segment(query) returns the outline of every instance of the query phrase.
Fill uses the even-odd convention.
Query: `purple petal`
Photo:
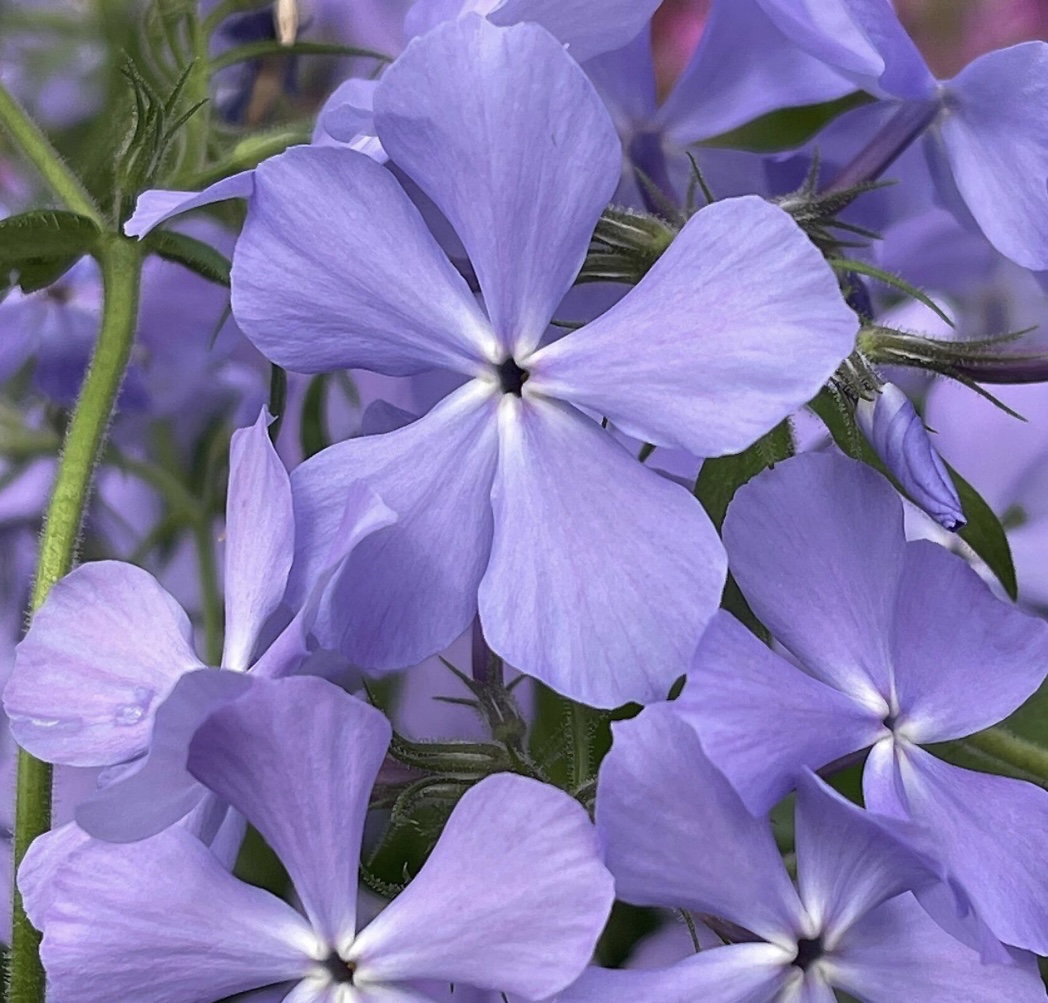
[[[159,833],[192,811],[208,793],[187,770],[189,745],[197,729],[213,711],[243,694],[251,682],[238,673],[205,669],[185,674],[179,679],[171,693],[157,710],[150,747],[143,766],[125,779],[116,781],[78,805],[75,815],[78,824],[91,836],[112,842],[136,841]]]
[[[915,743],[946,741],[967,735],[1001,721],[1027,700],[1038,688],[1048,673],[1048,625],[993,596],[989,588],[963,559],[928,541],[908,543],[898,595],[893,642],[894,675],[899,707],[897,729]]]
[[[951,937],[933,922],[910,895],[900,896],[880,907],[851,927],[833,952],[834,984],[873,1003],[895,1003],[904,999],[926,1003],[987,1003],[1006,1000],[1013,1003],[1044,1003],[1045,989],[1033,966],[983,963],[978,953]]]
[[[426,864],[405,890],[360,935],[346,960],[355,961],[363,983],[432,978],[520,994],[531,1000],[545,999],[574,981],[587,965],[615,898],[612,878],[601,862],[595,832],[582,806],[559,790],[531,779],[500,773],[482,780],[461,798]]]
[[[148,190],[139,196],[134,213],[124,226],[124,231],[127,236],[142,238],[160,223],[176,215],[204,206],[234,198],[250,198],[254,192],[254,170],[249,170],[231,176],[216,182],[199,193],[167,190]]]
[[[73,853],[90,841],[90,837],[74,823],[67,824],[38,836],[30,845],[18,869],[18,888],[27,917],[37,930],[43,930],[47,913],[55,899],[55,877]]]
[[[846,800],[809,771],[800,776],[796,812],[797,872],[801,898],[814,925],[829,942],[836,939],[863,915],[902,892],[935,883],[940,878],[935,863],[922,852],[928,837],[917,827],[898,819],[872,814]]]
[[[597,219],[612,197],[621,172],[621,146],[607,112],[585,74],[546,31],[533,24],[498,29],[480,17],[468,16],[448,22],[414,42],[384,77],[375,98],[378,133],[388,153],[436,203],[461,237],[478,277],[492,324],[503,350],[518,355],[533,349],[545,332],[553,312],[579,272]]]
[[[4,692],[4,704],[15,739],[36,756],[49,761],[78,766],[103,766],[131,760],[148,746],[155,708],[183,673],[203,667],[190,646],[192,627],[183,610],[150,574],[134,566],[113,560],[84,564],[54,586],[17,650],[14,668]]]
[[[757,476],[737,492],[724,522],[724,539],[733,573],[757,616],[812,674],[886,716],[891,664],[890,639],[898,581],[905,555],[902,503],[888,481],[864,465],[837,455],[812,453],[794,457]]]
[[[591,705],[611,708],[631,700],[643,702],[665,698],[675,679],[685,671],[706,624],[718,606],[726,572],[723,549],[705,513],[687,491],[645,469],[602,428],[567,405],[525,394],[523,400],[506,393],[499,404],[499,464],[492,493],[496,525],[490,565],[480,586],[478,609],[490,647],[521,671],[537,677],[561,693]]]
[[[648,24],[662,0],[506,0],[490,13],[489,20],[496,25],[508,26],[520,22],[535,22],[543,27],[567,48],[568,53],[581,63],[595,56],[620,48],[637,36]]]
[[[774,21],[773,2],[762,3],[757,0],[722,0],[713,4],[696,51],[659,112],[659,121],[677,144],[683,146],[732,130],[772,111],[787,107],[827,101],[855,90],[855,84],[793,42]]]
[[[794,953],[772,944],[743,943],[710,949],[667,968],[636,971],[590,967],[578,981],[557,997],[557,1003],[638,1003],[643,1000],[661,1003],[695,1003],[696,999],[708,1003],[770,1003],[778,999]]]
[[[226,615],[223,666],[241,671],[248,669],[262,626],[280,605],[294,553],[294,526],[290,482],[286,471],[269,438],[268,427],[271,419],[264,408],[254,425],[234,432],[230,446],[230,468],[226,515],[225,599]]]
[[[942,762],[918,747],[896,743],[895,764],[886,763],[883,757],[867,766],[864,787],[868,806],[876,812],[882,802],[890,812],[899,787],[910,817],[938,836],[940,854],[954,878],[959,881],[983,921],[1002,942],[1042,954],[1048,953],[1048,862],[1044,850],[1044,834],[1048,829],[1048,792],[1029,783],[1005,777],[974,772]]]
[[[145,986],[150,1000],[210,1000],[302,976],[309,970],[317,939],[301,917],[285,903],[270,894],[233,878],[201,843],[176,827],[148,840],[121,846],[93,841],[71,855],[55,880],[54,899],[46,915],[41,955],[48,977],[48,999],[54,1003],[101,1003],[142,998]]]
[[[936,125],[958,192],[990,242],[1001,252],[1027,268],[1038,270],[1048,268],[1048,122],[1043,110],[1048,99],[1048,43],[1030,42],[986,54],[973,62],[946,86],[945,107]]]
[[[906,394],[892,383],[886,383],[872,400],[860,399],[856,409],[857,423],[878,456],[914,502],[941,525],[952,531],[963,527],[966,520],[956,488],[923,423]]]
[[[371,668],[398,668],[413,665],[451,643],[475,618],[477,589],[489,559],[491,543],[490,489],[497,456],[495,399],[489,386],[474,381],[457,391],[417,422],[385,435],[355,439],[327,448],[294,471],[292,482],[299,538],[292,590],[300,598],[322,570],[336,538],[349,484],[364,479],[398,515],[397,524],[363,541],[336,580],[318,615],[316,633],[327,647],[338,648],[351,660]]]
[[[355,930],[357,876],[361,836],[369,795],[390,739],[390,726],[382,714],[319,678],[256,681],[249,692],[215,712],[199,730],[190,747],[189,770],[196,778],[248,817],[284,863],[313,926],[335,949],[351,940]]]
[[[256,191],[233,258],[232,311],[244,332],[268,359],[297,372],[322,372],[358,367],[393,375],[407,375],[437,366],[471,374],[494,348],[494,338],[476,301],[393,176],[364,155],[342,148],[295,148],[260,165],[256,172]]]
[[[329,553],[310,584],[309,591],[291,622],[259,657],[251,668],[253,677],[272,678],[288,675],[298,670],[311,652],[310,637],[326,589],[333,578],[345,573],[349,561],[359,544],[374,533],[398,522],[397,517],[365,482],[353,482],[345,488],[346,501],[341,520],[334,533]]]
[[[351,78],[339,85],[326,101],[318,113],[312,141],[313,145],[344,145],[367,155],[378,163],[384,163],[388,159],[375,134],[373,99],[379,81]]]
[[[817,250],[785,212],[754,196],[713,203],[692,218],[640,284],[597,320],[540,351],[528,364],[531,388],[604,415],[629,435],[660,445],[681,447],[703,457],[739,452],[813,397],[854,346],[858,321],[841,297],[835,277]]]
[[[680,908],[727,918],[766,939],[787,947],[794,945],[793,934],[802,925],[802,908],[785,870],[766,819],[752,816],[721,773],[707,759],[693,730],[666,705],[651,705],[635,719],[613,725],[614,744],[600,767],[596,815],[608,865],[615,876],[617,895],[629,903]]]
[[[709,757],[728,778],[748,808],[756,814],[766,813],[791,790],[802,767],[818,768],[866,747],[888,734],[879,715],[866,706],[802,672],[775,653],[726,612],[719,611],[704,634],[692,664],[685,689],[673,708],[695,728]]]

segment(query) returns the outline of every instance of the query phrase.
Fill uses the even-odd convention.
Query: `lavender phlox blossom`
[[[469,380],[418,421],[389,434],[354,439],[328,448],[297,468],[292,477],[299,539],[289,592],[307,589],[333,538],[346,484],[363,477],[401,516],[396,530],[364,543],[317,616],[317,638],[366,668],[393,669],[412,665],[449,644],[479,613],[488,643],[511,664],[573,697],[601,706],[662,698],[687,661],[721,594],[724,566],[720,543],[704,513],[687,492],[642,467],[590,417],[601,414],[629,436],[707,456],[739,451],[811,397],[853,346],[856,326],[828,266],[785,213],[756,198],[720,202],[695,215],[640,285],[594,322],[542,348],[549,321],[584,261],[591,233],[619,178],[620,144],[590,82],[557,41],[536,24],[501,28],[467,15],[418,38],[384,77],[376,95],[376,125],[385,149],[453,224],[480,282],[484,312],[393,177],[366,157],[339,149],[296,148],[261,165],[233,264],[233,312],[243,330],[269,359],[295,372],[361,367],[394,376],[447,369]]]
[[[886,467],[916,504],[946,529],[954,531],[964,526],[966,521],[957,490],[931,439],[928,431],[907,395],[893,383],[885,383],[877,390],[874,399],[861,398],[856,405],[856,421],[869,442]]]
[[[244,686],[240,673],[268,676],[293,672],[309,653],[305,640],[317,603],[305,602],[273,643],[259,651],[261,633],[280,607],[293,554],[293,519],[288,476],[267,437],[268,415],[263,411],[253,427],[233,433],[226,529],[225,594],[226,631],[221,665],[229,674],[207,669],[192,650],[192,627],[184,611],[148,572],[129,564],[105,560],[82,565],[55,585],[16,651],[16,663],[3,695],[15,740],[45,761],[78,766],[134,765],[78,810],[78,822],[92,834],[115,840],[143,838],[193,812],[192,827],[213,834],[225,810],[202,800],[205,791],[185,772],[186,749],[196,726],[208,716],[208,708],[238,697]],[[368,488],[357,486],[347,493],[340,552],[329,557],[331,572],[360,539],[392,522],[393,516]]]
[[[118,845],[93,841],[71,851],[45,881],[22,882],[28,909],[43,927],[42,955],[53,1003],[138,999],[146,1003],[217,1000],[232,994],[268,987],[269,998],[304,1003],[421,1003],[431,998],[416,983],[429,979],[514,993],[528,1000],[546,999],[574,980],[586,966],[611,907],[614,883],[600,860],[595,832],[583,808],[561,790],[509,773],[488,777],[463,795],[424,866],[400,895],[363,930],[357,929],[357,879],[362,833],[371,788],[390,742],[391,728],[381,713],[319,678],[253,680],[247,693],[214,713],[193,739],[188,766],[199,780],[248,817],[285,864],[305,914],[226,873],[198,841],[178,827],[138,843]]]
[[[950,81],[937,81],[899,21],[889,0],[830,0],[799,4],[790,0],[761,0],[769,16],[796,44],[896,110],[891,119],[837,182],[843,186],[878,176],[897,154],[922,134],[941,198],[964,221],[973,221],[999,251],[1025,267],[1037,270],[1048,269],[1048,120],[1042,112],[1048,96],[1048,43],[1029,42],[979,56]]]
[[[1029,1001],[1046,999],[1033,959],[1027,956],[999,964],[984,964],[978,953],[952,938],[924,912],[910,891],[938,884],[937,871],[922,849],[926,836],[917,826],[865,811],[842,798],[809,772],[799,774],[795,825],[797,886],[789,878],[766,817],[752,815],[725,778],[708,759],[694,731],[666,704],[648,707],[637,719],[613,725],[614,743],[599,772],[597,800],[597,826],[619,898],[636,904],[689,910],[721,933],[726,945],[706,949],[669,967],[636,971],[592,969],[557,998],[559,1003],[633,1003],[637,1000],[682,1003],[832,1003],[836,987],[871,1003],[991,1003],[1003,999]]]
[[[1048,791],[1011,778],[968,771],[938,760],[920,746],[964,737],[1004,719],[1037,689],[1048,671],[1048,625],[995,598],[966,561],[930,542],[904,540],[902,501],[883,477],[861,464],[834,454],[807,454],[787,461],[741,488],[728,511],[723,534],[734,576],[757,616],[798,662],[794,664],[772,651],[727,613],[719,614],[703,638],[676,711],[694,725],[710,758],[723,770],[752,811],[765,812],[790,789],[803,767],[818,768],[872,748],[863,773],[867,804],[872,810],[912,818],[928,827],[954,883],[963,888],[982,922],[1003,943],[1048,954],[1048,857],[1042,837],[1048,824]]]

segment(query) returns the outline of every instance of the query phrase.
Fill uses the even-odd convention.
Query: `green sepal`
[[[26,293],[46,287],[62,276],[80,257],[93,251],[102,232],[89,217],[65,210],[47,209],[27,212],[0,220],[0,289],[16,284]]]
[[[296,42],[287,46],[276,40],[267,40],[247,44],[227,50],[211,61],[212,73],[236,64],[270,56],[322,55],[348,57],[368,58],[384,63],[392,62],[391,57],[378,51],[333,43],[311,42]]]
[[[231,262],[222,254],[205,242],[176,231],[166,230],[154,230],[144,239],[147,247],[161,258],[181,265],[205,279],[218,285],[228,288],[230,284]]]
[[[1000,520],[983,498],[956,470],[946,463],[947,469],[955,485],[967,522],[958,534],[986,564],[1013,601],[1017,596],[1017,580],[1008,540]],[[835,397],[831,391],[824,389],[808,406],[820,418],[834,440],[844,453],[867,464],[889,478],[900,494],[907,495],[901,485],[892,477],[863,436],[855,421],[852,409],[842,398]]]

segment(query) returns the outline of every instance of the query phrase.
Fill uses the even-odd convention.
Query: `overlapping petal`
[[[556,788],[512,774],[496,774],[473,786],[459,801],[426,864],[410,884],[359,936],[349,955],[363,984],[431,978],[518,994],[529,1000],[545,999],[575,980],[588,962],[615,898],[612,878],[601,862],[594,829],[582,807]]]
[[[81,828],[92,836],[112,842],[136,841],[154,835],[183,818],[207,796],[207,791],[187,770],[189,744],[199,726],[219,707],[245,693],[251,681],[239,673],[203,669],[182,675],[170,694],[157,710],[149,749],[144,762],[136,772],[109,785],[77,806],[76,819]]]
[[[1048,673],[1048,625],[993,596],[988,587],[964,560],[929,542],[919,541],[908,544],[899,587],[893,637],[894,676],[900,711],[899,727],[909,740],[919,743],[944,741],[968,735],[1003,720],[1036,691]]]
[[[613,707],[631,700],[642,702],[666,698],[674,680],[685,671],[705,626],[718,605],[726,570],[723,550],[707,517],[687,491],[645,469],[593,421],[561,402],[504,394],[499,405],[499,462],[492,492],[495,531],[490,565],[479,588],[479,611],[491,647],[513,665],[567,695],[594,706]]]
[[[727,612],[719,611],[705,632],[689,672],[687,686],[672,706],[698,733],[705,750],[753,813],[766,813],[791,790],[802,767],[817,769],[872,744],[887,733],[879,714],[827,684],[812,678],[772,651]]]
[[[890,630],[895,612],[896,590],[905,555],[902,502],[886,480],[866,466],[834,454],[809,454],[795,457],[754,478],[736,493],[722,529],[734,576],[760,620],[817,677],[887,713],[891,663]]]
[[[242,671],[249,667],[261,628],[278,607],[283,596],[294,553],[294,527],[290,483],[287,473],[268,436],[269,414],[263,409],[254,425],[234,432],[230,446],[230,470],[226,512],[225,605],[225,634],[223,666]]]
[[[605,858],[615,878],[618,896],[628,902],[709,913],[732,921],[770,941],[788,948],[802,923],[802,907],[781,860],[767,820],[751,815],[730,785],[707,758],[693,730],[666,705],[652,705],[633,720],[613,725],[614,745],[600,767],[596,820],[605,848]]]
[[[960,882],[984,923],[1005,943],[1041,954],[1048,953],[1048,859],[1044,847],[1044,833],[1048,827],[1048,792],[1029,783],[1002,776],[974,772],[942,762],[920,748],[909,746],[897,750],[893,761],[879,757],[877,774],[863,777],[868,806],[875,811],[883,799],[890,807],[894,790],[901,789],[909,816],[936,835],[943,859],[953,877]]]
[[[215,712],[199,730],[190,747],[189,770],[199,780],[247,817],[282,860],[314,928],[335,949],[348,945],[355,931],[357,874],[363,825],[370,792],[391,736],[390,725],[381,713],[321,679],[304,678],[256,681],[247,693]]]
[[[532,23],[499,29],[479,16],[469,15],[446,23],[414,42],[385,75],[374,99],[379,136],[391,158],[419,184],[454,226],[475,269],[502,353],[491,355],[492,361],[531,350],[543,335],[555,309],[579,272],[597,219],[610,200],[620,176],[621,146],[609,116],[587,76],[548,32]]]
[[[980,228],[997,249],[1026,268],[1041,270],[1048,268],[1048,122],[1043,112],[1048,96],[1048,43],[1031,42],[990,53],[975,60],[946,86],[945,105],[936,127],[957,188]]]
[[[396,525],[375,533],[362,542],[340,572],[318,614],[316,631],[321,640],[361,665],[374,668],[398,668],[413,665],[451,643],[476,616],[477,589],[489,559],[492,534],[490,494],[497,456],[496,400],[489,386],[475,380],[447,398],[420,420],[391,433],[346,441],[324,450],[293,472],[292,484],[299,535],[292,593],[299,602],[322,570],[338,530],[349,485],[363,479],[399,517]]]
[[[124,226],[124,232],[129,236],[142,238],[160,223],[176,215],[232,198],[249,198],[254,192],[254,169],[232,175],[217,182],[200,192],[192,192],[154,189],[144,192],[139,196],[134,213]]]
[[[471,375],[492,350],[494,339],[479,306],[393,175],[362,154],[338,148],[301,147],[264,162],[255,172],[255,193],[233,258],[232,301],[234,315],[244,332],[271,361],[297,372],[321,372],[358,367],[393,375],[408,375],[439,366]]]
[[[858,322],[841,297],[835,277],[817,250],[785,212],[752,195],[711,204],[693,217],[638,286],[594,322],[538,352],[529,362],[531,388],[603,414],[628,434],[659,445],[680,447],[703,457],[739,452],[813,397],[854,346]]]
[[[774,1003],[783,985],[792,954],[775,945],[751,943],[704,950],[701,954],[667,968],[640,970],[589,968],[578,981],[557,997],[557,1003],[635,1003],[642,1000],[663,1003],[692,1003],[700,998],[705,1003]]]
[[[53,762],[79,766],[101,766],[129,760],[147,748],[155,710],[183,673],[203,667],[191,647],[192,627],[184,611],[150,574],[132,565],[114,561],[85,563],[55,585],[16,652],[15,666],[4,692],[4,704],[16,740],[38,757]]]
[[[199,841],[175,827],[143,842],[121,845],[92,841],[71,855],[56,877],[54,900],[46,913],[41,956],[48,975],[48,999],[56,1003],[104,1003],[141,998],[145,985],[152,1003],[182,1003],[189,999],[208,1001],[301,976],[309,969],[317,941],[305,922],[291,907],[270,894],[234,879]]]

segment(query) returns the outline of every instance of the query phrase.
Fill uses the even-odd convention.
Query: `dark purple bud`
[[[894,384],[884,384],[875,400],[859,400],[856,411],[857,421],[867,439],[892,476],[897,480],[913,501],[944,528],[954,532],[963,527],[966,521],[956,489],[941,458],[933,446],[928,432],[908,397]]]

